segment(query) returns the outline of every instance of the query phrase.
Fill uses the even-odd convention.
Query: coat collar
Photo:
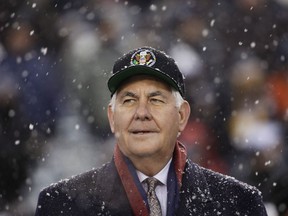
[[[131,173],[130,172],[128,167],[125,161],[124,155],[121,152],[119,148],[118,143],[115,147],[114,152],[114,159],[116,168],[119,175],[127,196],[134,215],[144,216],[148,216],[149,214],[148,209],[138,188]]]
[[[122,183],[126,192],[127,197],[135,215],[142,215],[144,216],[149,214],[148,206],[145,201],[145,197],[141,192],[141,188],[139,180],[137,182],[133,176],[133,171],[129,170],[129,163],[125,162],[125,157],[121,152],[117,144],[114,151],[114,159],[116,168],[119,175]],[[174,162],[174,168],[176,176],[178,188],[180,188],[182,184],[182,178],[187,156],[185,146],[178,142],[175,145],[173,158]]]

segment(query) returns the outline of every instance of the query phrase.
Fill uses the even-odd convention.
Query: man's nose
[[[140,120],[150,120],[152,116],[147,102],[145,101],[140,101],[138,105],[135,112],[135,119]]]

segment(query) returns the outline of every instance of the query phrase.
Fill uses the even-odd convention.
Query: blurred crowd
[[[187,100],[191,103],[192,114],[186,130],[181,134],[180,139],[187,147],[188,155],[192,160],[207,168],[227,174],[257,187],[262,191],[269,216],[288,215],[288,22],[288,0],[220,0],[216,1],[204,0],[165,0],[160,1],[146,0],[37,0],[31,1],[7,0],[0,2],[0,215],[33,215],[39,191],[49,184],[101,165],[111,159],[114,146],[114,141],[106,116],[106,107],[110,98],[106,83],[115,60],[130,49],[146,45],[164,50],[175,59],[185,76]]]

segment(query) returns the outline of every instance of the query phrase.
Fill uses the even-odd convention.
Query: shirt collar
[[[162,170],[160,170],[157,174],[152,177],[156,178],[159,181],[164,185],[167,185],[167,181],[169,168],[172,160],[172,158],[171,158]],[[150,177],[141,172],[137,170],[136,171],[137,175],[141,183],[146,179]]]

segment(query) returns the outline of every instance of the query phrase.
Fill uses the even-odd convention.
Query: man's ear
[[[181,105],[179,111],[179,132],[182,132],[184,130],[189,119],[191,110],[190,107],[189,103],[186,101],[184,101]]]
[[[110,126],[112,132],[113,134],[115,130],[114,129],[114,113],[112,109],[112,107],[113,106],[109,105],[107,110],[107,114]]]

